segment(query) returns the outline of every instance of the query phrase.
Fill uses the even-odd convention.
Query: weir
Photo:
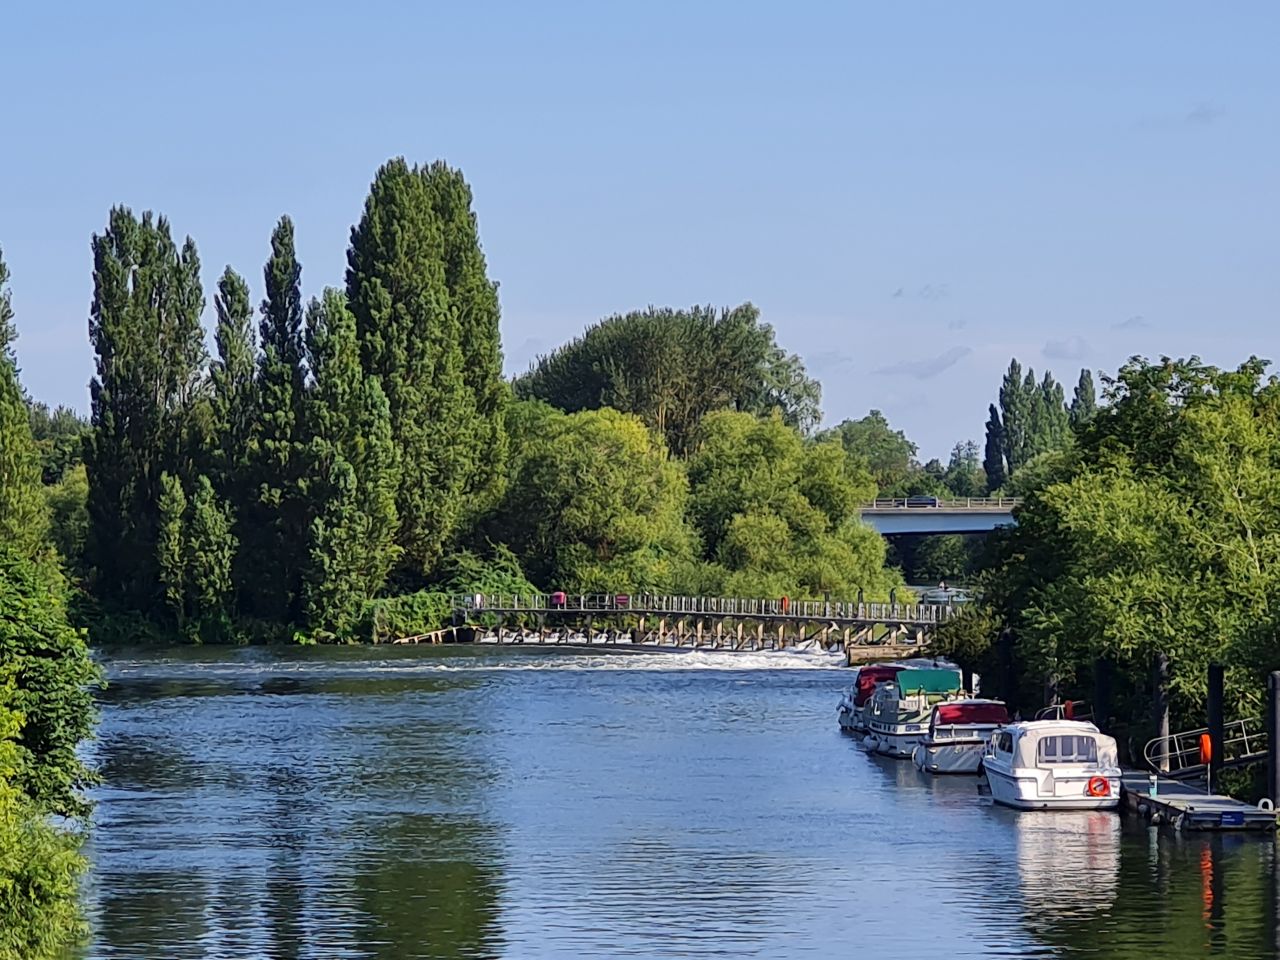
[[[855,601],[704,597],[642,594],[569,594],[559,592],[527,595],[495,594],[458,595],[452,599],[452,627],[396,640],[400,643],[465,643],[491,637],[498,644],[524,643],[575,646],[637,646],[692,649],[760,651],[809,645],[843,650],[848,665],[920,654],[933,630],[952,615],[954,608],[943,604],[870,603]]]

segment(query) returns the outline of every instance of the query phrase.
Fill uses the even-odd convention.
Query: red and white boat
[[[927,732],[912,752],[912,760],[918,768],[927,773],[938,774],[970,774],[978,771],[989,740],[998,727],[1009,722],[1007,707],[1003,702],[989,699],[968,698],[941,702],[933,707]]]

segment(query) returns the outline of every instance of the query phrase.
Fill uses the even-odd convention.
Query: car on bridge
[[[929,495],[914,495],[906,498],[905,502],[905,506],[909,508],[928,507],[937,507],[941,504],[937,497]]]

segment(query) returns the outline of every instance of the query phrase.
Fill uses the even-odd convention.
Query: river
[[[339,960],[343,958],[890,957],[901,958],[1276,958],[1277,868],[1272,840],[1160,834],[1108,813],[1013,813],[978,798],[973,779],[926,779],[909,765],[868,756],[837,729],[834,707],[851,674],[818,654],[602,652],[434,647],[151,651],[102,657],[110,678],[92,758],[101,770],[86,896],[92,935],[85,960]]]

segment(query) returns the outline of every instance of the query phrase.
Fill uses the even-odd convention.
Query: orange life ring
[[[1094,776],[1089,779],[1087,786],[1087,792],[1090,797],[1106,797],[1110,795],[1110,786],[1108,780],[1101,776]]]

